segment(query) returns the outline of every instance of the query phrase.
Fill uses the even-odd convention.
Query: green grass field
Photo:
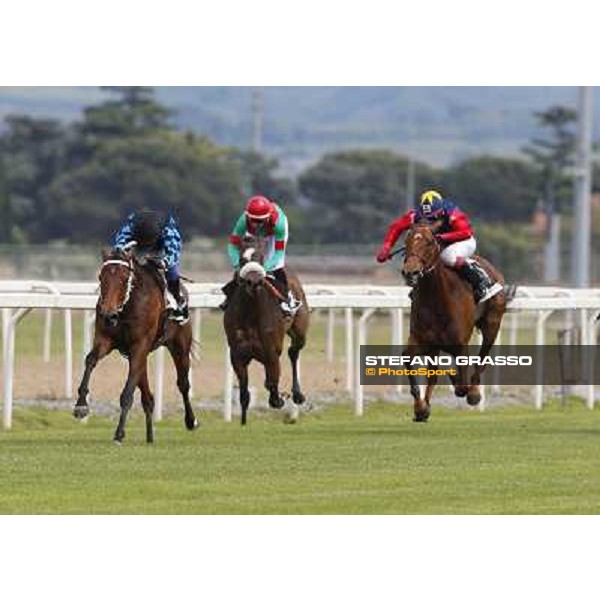
[[[193,433],[186,432],[180,419],[170,418],[157,426],[157,444],[146,446],[139,407],[133,413],[123,448],[111,444],[115,419],[94,417],[86,425],[77,424],[66,412],[16,409],[13,430],[0,432],[0,513],[220,514],[355,513],[381,514],[484,513],[600,513],[600,414],[575,403],[564,409],[552,405],[540,413],[528,408],[505,408],[486,412],[434,409],[430,424],[412,424],[409,406],[371,404],[362,419],[353,417],[349,406],[338,406],[304,414],[297,425],[284,425],[279,414],[252,413],[248,428],[224,423],[218,413],[203,414],[202,428]]]

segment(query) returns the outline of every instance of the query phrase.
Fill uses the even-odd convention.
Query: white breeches
[[[456,265],[457,259],[466,259],[471,257],[476,251],[476,241],[474,237],[467,238],[468,239],[456,242],[447,247],[441,252],[440,257],[443,263],[448,266],[454,268]]]

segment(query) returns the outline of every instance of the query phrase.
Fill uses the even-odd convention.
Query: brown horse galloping
[[[285,333],[292,339],[288,352],[293,373],[292,398],[294,403],[299,405],[306,401],[300,386],[297,363],[300,352],[305,345],[309,319],[308,305],[300,282],[296,276],[286,268],[289,288],[302,304],[294,316],[284,315],[280,306],[284,298],[274,282],[270,281],[262,265],[264,253],[259,240],[248,237],[243,240],[240,250],[241,259],[236,288],[229,299],[224,316],[224,325],[230,350],[231,363],[239,382],[242,426],[246,424],[250,397],[248,386],[248,364],[254,359],[264,365],[266,377],[265,386],[269,393],[269,406],[279,409],[285,405],[279,393],[280,361]]]
[[[74,409],[74,416],[80,420],[90,414],[87,399],[90,376],[99,361],[115,349],[129,359],[129,375],[120,397],[121,414],[114,436],[114,442],[121,443],[125,436],[125,427],[127,415],[132,406],[134,390],[139,387],[146,420],[146,441],[151,444],[154,440],[152,416],[154,408],[154,399],[149,386],[147,368],[147,357],[153,350],[163,345],[168,348],[177,369],[177,386],[183,398],[185,413],[185,424],[188,430],[194,430],[198,424],[189,400],[189,372],[192,343],[192,331],[190,323],[180,325],[167,319],[162,281],[155,265],[148,261],[143,265],[131,252],[114,251],[109,253],[102,252],[103,262],[99,272],[100,296],[97,304],[93,347],[85,360],[85,369],[78,391],[78,399]]]
[[[415,224],[408,233],[405,243],[405,258],[402,272],[408,284],[413,288],[408,347],[403,354],[411,356],[421,355],[436,356],[443,350],[454,356],[468,355],[468,345],[475,327],[480,330],[483,338],[479,353],[481,358],[488,355],[495,341],[511,292],[506,290],[476,306],[471,286],[457,272],[443,264],[440,259],[440,246],[428,225]],[[466,367],[458,367],[457,375],[452,381],[457,397],[467,397],[468,405],[477,405],[481,399],[479,387],[481,374],[486,366],[477,366],[468,384]],[[421,400],[419,387],[415,376],[409,377],[411,393],[414,399],[414,421],[427,421],[430,415],[430,402],[438,376],[428,377],[425,398]],[[503,283],[504,279],[501,273],[485,260],[478,258],[479,263],[493,280]]]

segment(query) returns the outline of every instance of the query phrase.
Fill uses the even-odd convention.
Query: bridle
[[[429,274],[434,271],[438,264],[440,259],[440,247],[437,241],[434,236],[433,240],[437,248],[437,255],[435,259],[429,267],[425,267],[427,259],[422,253],[416,252],[414,250],[409,253],[405,251],[404,255],[405,257],[405,263],[408,258],[414,257],[419,260],[423,267],[419,270],[410,274],[413,275],[418,279],[424,276]]]
[[[131,257],[128,261],[120,259],[109,259],[103,262],[98,273],[98,277],[99,279],[105,266],[116,265],[127,267],[129,272],[126,284],[125,296],[121,304],[117,308],[117,313],[121,313],[130,299],[133,288],[134,270],[133,260]],[[102,300],[101,291],[100,287],[100,300]]]
[[[260,274],[259,275],[260,284],[266,288],[268,292],[280,301],[286,301],[286,299],[273,284],[269,279],[270,278],[265,271],[265,270],[261,263],[252,260],[255,250],[256,249],[250,248],[243,253],[243,257],[247,262],[240,268],[239,275],[241,279],[245,280],[248,274],[252,272]]]

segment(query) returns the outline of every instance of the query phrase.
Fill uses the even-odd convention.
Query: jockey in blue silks
[[[176,221],[172,215],[166,217],[150,209],[143,209],[131,213],[113,237],[111,246],[116,250],[121,250],[128,244],[135,241],[137,249],[143,254],[151,254],[160,260],[160,266],[165,269],[168,289],[177,302],[177,308],[173,313],[172,318],[181,324],[187,323],[189,315],[187,303],[181,290],[180,277],[180,260],[182,248],[182,239]]]

